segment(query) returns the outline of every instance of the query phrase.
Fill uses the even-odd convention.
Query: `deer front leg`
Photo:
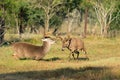
[[[72,52],[72,54],[72,55],[75,61],[74,52]]]
[[[68,55],[69,61],[72,59],[71,56],[72,55],[75,60],[74,53],[75,52],[70,52],[69,57]]]
[[[37,57],[36,55],[35,60],[39,61],[41,59],[38,55]]]
[[[71,58],[71,53],[70,52],[68,57],[70,62]]]
[[[70,62],[71,58],[71,54],[74,59],[75,61],[74,53],[75,53],[73,49],[68,49],[70,50],[69,59]]]

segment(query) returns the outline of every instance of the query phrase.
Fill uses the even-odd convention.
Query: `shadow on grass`
[[[49,58],[49,59],[41,59],[36,61],[58,61],[58,60],[63,60],[60,58],[58,57]],[[89,59],[88,58],[79,58],[74,60],[74,59],[72,59],[70,60],[68,59],[68,61],[84,60],[83,61],[88,61]],[[32,59],[30,59],[28,58],[29,59],[23,58],[19,60],[32,60]],[[33,60],[34,60],[34,59]]]
[[[83,68],[76,69],[70,68],[63,68],[52,70],[46,70],[36,71],[20,72],[8,73],[4,74],[0,74],[0,80],[119,80],[119,78],[111,73],[110,69],[105,67],[85,67]]]
[[[78,58],[78,60],[82,60],[85,61],[90,59],[88,58]]]
[[[70,58],[72,59],[68,59],[68,61],[77,61],[75,60],[82,61],[89,61],[89,58],[80,58],[76,59]]]
[[[53,61],[62,60],[58,57],[52,57],[54,58],[44,59],[41,60],[45,61]]]
[[[61,59],[57,57],[53,57],[54,58],[45,59],[41,59],[36,61],[54,61],[61,60]],[[36,60],[34,59],[29,58],[25,59],[27,58],[23,58],[19,60]]]

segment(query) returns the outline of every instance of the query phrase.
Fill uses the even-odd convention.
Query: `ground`
[[[8,45],[0,47],[0,80],[120,80],[120,38],[105,39],[105,38],[94,37],[90,36],[83,40],[85,43],[85,47],[86,47],[89,59],[89,60],[86,59],[84,54],[81,52],[79,59],[80,60],[73,60],[69,61],[68,57],[69,53],[69,50],[65,49],[65,51],[61,51],[61,43],[58,39],[56,42],[52,47],[51,49],[44,58],[44,59],[39,61],[31,60],[15,60],[12,56],[13,52],[10,45]],[[41,45],[42,43],[40,39],[37,39],[40,37],[33,37],[32,39],[24,40],[24,41],[37,45]]]

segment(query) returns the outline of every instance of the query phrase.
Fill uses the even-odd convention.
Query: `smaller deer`
[[[42,38],[43,43],[42,46],[38,46],[26,43],[18,42],[14,43],[12,46],[14,52],[13,56],[17,59],[28,58],[38,60],[42,59],[50,49],[51,48],[51,44],[52,44],[56,41],[51,40],[53,39],[48,38],[44,38],[43,40]]]
[[[77,38],[73,38],[67,37],[69,38],[64,37],[66,38],[58,37],[61,39],[62,43],[62,50],[63,52],[65,48],[68,48],[70,51],[71,52],[69,55],[69,59],[71,59],[71,53],[72,55],[74,59],[76,59],[74,55],[75,54],[77,54],[77,60],[79,57],[79,52],[80,50],[84,52],[86,56],[87,59],[90,59],[87,57],[87,53],[86,50],[84,46],[84,43],[81,39]]]

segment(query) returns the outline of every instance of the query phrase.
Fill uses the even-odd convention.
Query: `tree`
[[[62,13],[64,16],[64,18],[68,19],[67,33],[68,34],[70,34],[73,26],[72,25],[76,17],[77,17],[79,16],[75,14],[77,14],[77,10],[81,2],[81,0],[65,0],[62,8]]]
[[[4,41],[5,28],[5,21],[1,16],[0,19],[0,47]]]
[[[54,16],[59,9],[59,6],[63,3],[62,0],[34,0],[36,1],[31,3],[33,3],[37,6],[34,6],[40,8],[44,10],[44,33],[45,35],[48,31],[49,32],[50,23],[50,19]]]
[[[2,0],[0,3],[0,45],[2,45],[4,41],[5,29],[5,25],[6,11],[6,7],[8,3],[8,1],[6,0]]]
[[[21,38],[21,35],[24,31],[24,26],[26,23],[28,19],[27,17],[28,3],[26,1],[20,0],[8,0],[8,4],[6,6],[6,17],[7,15],[6,21],[8,22],[9,26],[13,26],[11,27],[15,26],[13,27],[17,28],[17,30],[15,29],[18,33]]]
[[[40,28],[37,26],[41,25],[43,28],[44,24],[44,20],[43,22],[44,18],[44,11],[42,9],[38,8],[33,8],[30,6],[29,5],[29,9],[27,13],[28,15],[28,20],[27,24],[28,24],[30,29],[30,33],[37,33],[38,32],[38,28]]]
[[[109,30],[120,30],[120,25],[119,25],[119,22],[120,22],[120,2],[117,2],[116,5],[118,6],[116,7],[116,11],[113,13],[112,17],[116,17],[115,20],[111,22],[111,24],[110,24],[110,29]],[[118,12],[119,12],[119,13]],[[116,16],[117,16],[117,17]]]
[[[84,30],[83,37],[86,37],[87,31],[88,18],[89,12],[90,6],[91,8],[90,0],[82,0],[82,3],[80,5],[80,9],[84,10],[85,15],[84,16]]]
[[[113,16],[112,16],[115,10],[117,0],[95,0],[90,2],[93,4],[93,9],[94,7],[97,17],[97,19],[100,24],[101,30],[101,34],[103,37],[107,37],[108,31],[108,30],[110,27],[111,22],[113,22],[118,16],[119,15]],[[120,10],[119,10],[117,14],[120,12]]]

